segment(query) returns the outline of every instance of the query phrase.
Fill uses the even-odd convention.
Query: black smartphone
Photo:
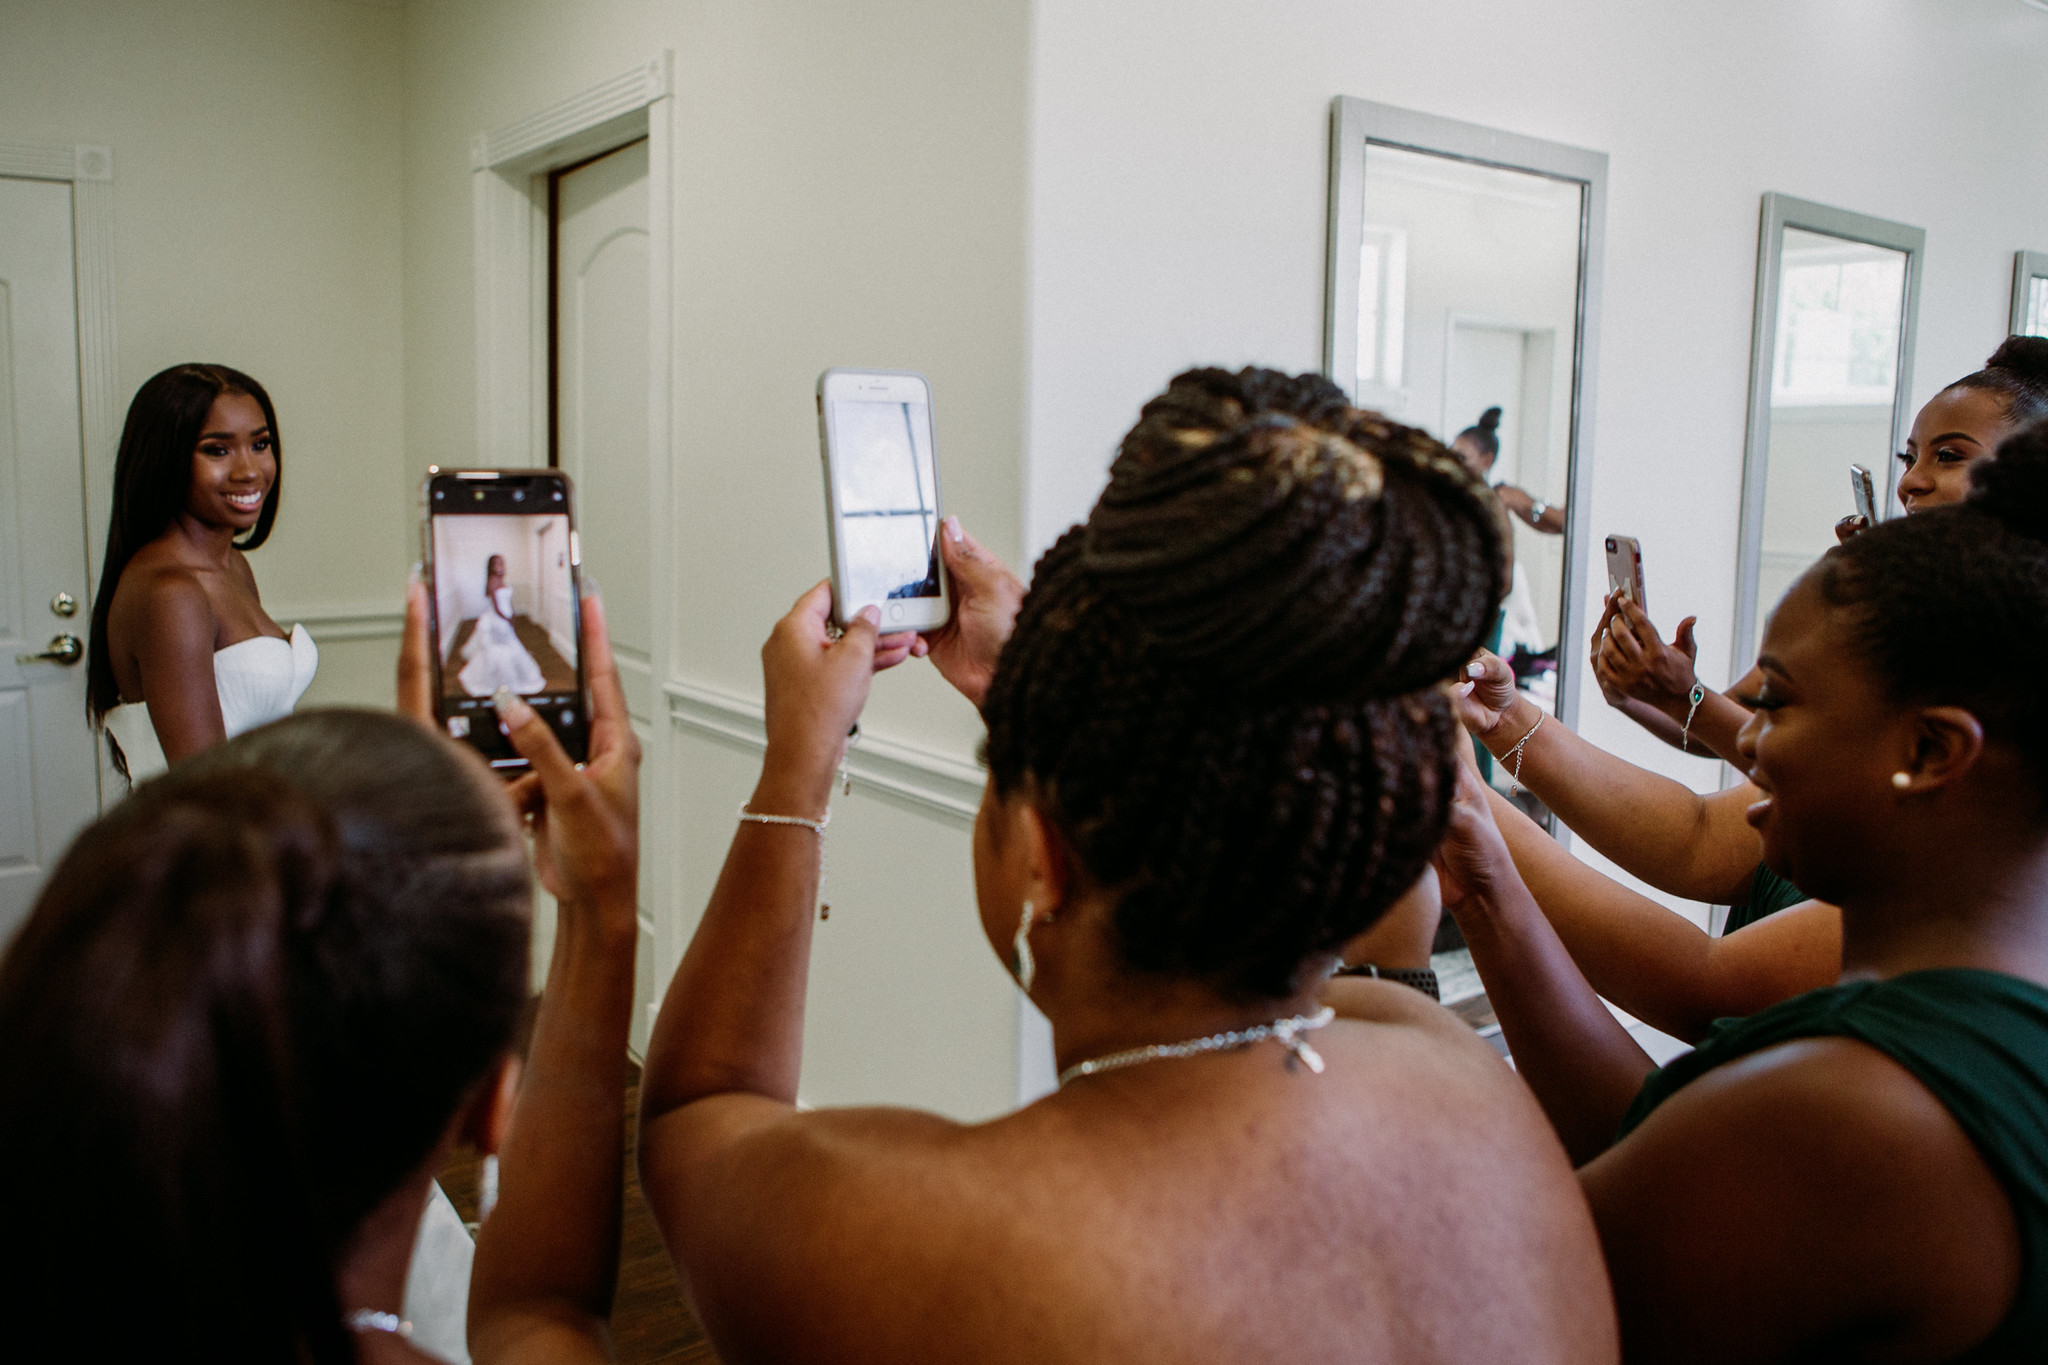
[[[585,672],[580,647],[580,558],[570,480],[558,470],[441,470],[431,468],[424,487],[423,563],[429,599],[436,719],[450,736],[477,749],[492,767],[510,777],[528,769],[497,720],[491,698],[503,687],[521,696],[546,720],[574,762],[586,760],[589,746]]]

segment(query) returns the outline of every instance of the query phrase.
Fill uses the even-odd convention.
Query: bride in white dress
[[[134,785],[162,772],[173,762],[291,713],[318,669],[317,648],[302,624],[286,633],[264,610],[245,552],[265,543],[277,515],[281,474],[275,410],[263,387],[247,375],[223,366],[188,364],[166,370],[144,383],[130,406],[117,455],[113,512],[98,595],[94,604],[88,665],[88,707],[114,747],[115,762]],[[473,1245],[452,1205],[437,1187],[422,1215],[403,1305],[417,1341],[452,1361],[467,1362],[464,1325]]]
[[[461,653],[466,662],[457,679],[470,696],[489,697],[504,686],[521,695],[546,691],[546,679],[538,663],[520,641],[513,625],[512,589],[505,583],[506,565],[503,556],[494,554],[488,560],[484,608],[475,619],[475,626]]]
[[[287,633],[265,613],[245,552],[266,542],[278,511],[281,470],[275,411],[260,383],[224,366],[187,364],[164,371],[143,384],[129,408],[116,461],[115,502],[92,624],[88,677],[89,711],[110,737],[117,765],[136,783],[221,740],[290,713],[317,669],[317,649],[302,626]]]

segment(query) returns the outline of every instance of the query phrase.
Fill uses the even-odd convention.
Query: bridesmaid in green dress
[[[2039,1361],[2048,1339],[2048,710],[2048,426],[2032,426],[1972,470],[1974,491],[1963,505],[1887,522],[1831,551],[1780,603],[1763,640],[1761,706],[1740,737],[1762,797],[1748,811],[1772,869],[1842,909],[1842,969],[1837,983],[1715,1028],[1695,1052],[1657,1073],[1587,986],[1516,874],[1482,791],[1468,771],[1441,862],[1445,898],[1462,925],[1520,1068],[1578,1162],[1614,1281],[1627,1359],[1663,1361]]]

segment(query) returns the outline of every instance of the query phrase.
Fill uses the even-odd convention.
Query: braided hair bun
[[[1183,375],[1146,407],[1112,468],[1110,481],[1084,527],[1080,567],[1122,602],[1159,652],[1247,696],[1304,701],[1347,701],[1408,694],[1450,674],[1483,639],[1496,605],[1487,593],[1467,591],[1462,572],[1494,549],[1489,519],[1461,462],[1425,434],[1348,407],[1340,391],[1320,376],[1202,370]]]
[[[1497,609],[1504,548],[1483,488],[1448,450],[1425,435],[1355,408],[1321,376],[1205,369],[1183,374],[1143,409],[1087,522],[1064,536],[1042,559],[985,704],[991,769],[1002,796],[1028,785],[1097,885],[1117,896],[1116,927],[1125,961],[1136,970],[1201,977],[1238,995],[1287,996],[1305,960],[1366,929],[1419,875],[1447,819],[1456,728],[1438,684],[1482,642]]]

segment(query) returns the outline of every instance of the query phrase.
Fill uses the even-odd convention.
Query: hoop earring
[[[1027,899],[1023,904],[1019,927],[1013,941],[1013,973],[1023,991],[1028,995],[1035,978],[1035,960],[1029,944],[1029,935],[1034,923],[1034,906]]]

